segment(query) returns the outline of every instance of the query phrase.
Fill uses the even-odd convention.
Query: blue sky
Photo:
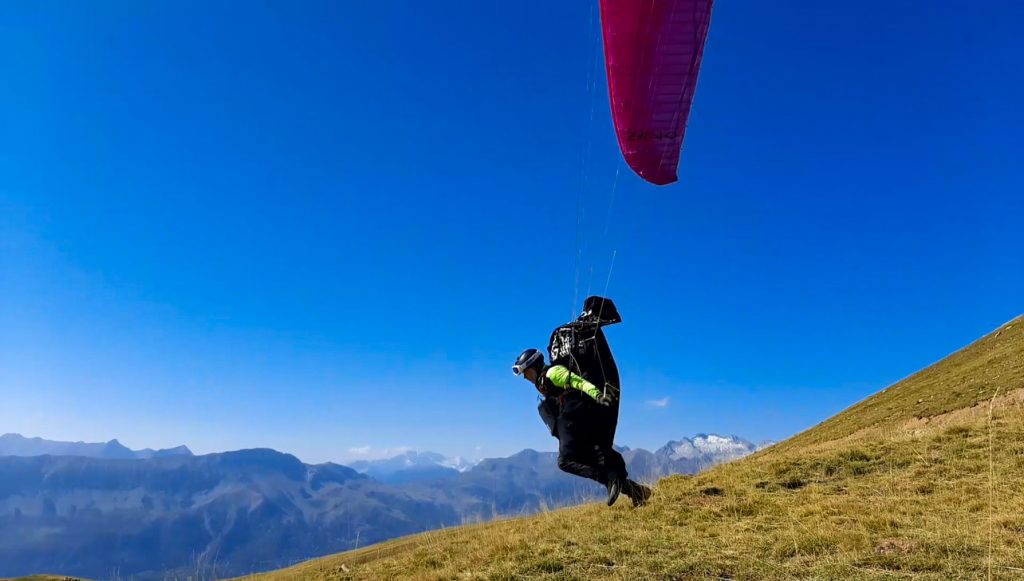
[[[820,421],[1024,312],[1024,173],[1021,169],[1024,81],[1016,72],[1024,46],[1015,24],[1024,13],[1019,3],[860,2],[856,3],[718,2],[676,186],[656,188],[643,183],[621,164],[610,124],[593,1],[490,3],[448,2],[154,2],[4,2],[0,13],[0,430],[74,441],[118,438],[135,448],[189,444],[197,453],[269,445],[310,461],[341,460],[405,446],[471,456],[505,455],[525,447],[555,449],[536,414],[532,389],[507,371],[514,356],[526,346],[543,346],[551,329],[571,315],[575,296],[609,289],[626,322],[608,331],[623,377],[624,402],[618,442],[647,448],[697,432],[734,433],[754,440],[783,438]],[[577,199],[582,206],[580,277],[575,271]]]

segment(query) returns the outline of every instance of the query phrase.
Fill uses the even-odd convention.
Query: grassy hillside
[[[559,579],[666,579],[891,578],[940,579],[963,578],[1024,578],[1024,316],[940,362],[888,388],[810,430],[755,455],[692,477],[672,477],[659,482],[652,505],[633,511],[625,499],[611,509],[595,504],[536,516],[423,534],[305,563],[289,569],[253,577],[265,581],[299,578],[328,579],[512,579],[525,577]]]

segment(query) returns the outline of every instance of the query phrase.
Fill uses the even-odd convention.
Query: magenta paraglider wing
[[[695,89],[711,15],[713,0],[601,0],[601,16],[612,114],[620,148],[627,163],[642,178],[658,186],[676,182],[680,151]]]

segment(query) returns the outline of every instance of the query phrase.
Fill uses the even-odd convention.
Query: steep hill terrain
[[[899,382],[802,434],[747,457],[692,477],[674,476],[661,480],[651,505],[634,511],[625,500],[610,509],[597,504],[547,512],[537,516],[445,530],[399,539],[252,578],[267,581],[300,578],[327,579],[511,579],[524,577],[559,579],[676,579],[891,578],[940,579],[963,578],[1024,578],[1024,318],[1018,318],[959,352]]]

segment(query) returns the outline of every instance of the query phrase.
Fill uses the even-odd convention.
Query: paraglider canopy
[[[677,169],[685,130],[694,94],[711,16],[713,0],[601,0],[600,5],[611,110],[620,149],[627,163],[641,177],[652,184],[663,185],[677,181]]]

